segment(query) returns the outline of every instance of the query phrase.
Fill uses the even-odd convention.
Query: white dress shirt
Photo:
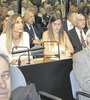
[[[82,35],[85,41],[86,41],[86,36],[83,30],[79,30],[79,29],[75,27],[76,31],[80,41],[81,41],[81,38],[80,33],[81,35],[80,31],[82,31]]]
[[[67,20],[67,23],[68,31],[74,28],[73,24],[71,23]]]
[[[34,33],[34,37],[36,40],[40,40],[39,39],[36,34],[34,28],[32,24],[31,26],[32,28]],[[30,29],[30,25],[26,24],[28,27],[30,31]]]

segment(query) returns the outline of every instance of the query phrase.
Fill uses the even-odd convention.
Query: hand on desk
[[[27,56],[26,58],[25,58],[20,61],[20,65],[24,65],[28,64],[29,61],[27,60],[29,60]],[[18,65],[18,60],[14,59],[11,61],[11,65]],[[32,58],[30,58],[30,64],[34,64],[34,62]]]
[[[40,45],[42,43],[41,40],[33,40],[33,43],[36,45]]]

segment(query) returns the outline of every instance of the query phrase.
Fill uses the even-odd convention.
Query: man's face
[[[76,27],[81,30],[85,27],[85,17],[83,15],[79,15],[81,16],[78,16],[76,23]]]
[[[9,99],[11,95],[11,78],[10,77],[9,68],[8,64],[6,60],[0,56],[0,100],[9,100]]]
[[[32,12],[28,12],[26,15],[25,19],[27,24],[32,25],[34,22],[34,14]]]
[[[6,8],[2,8],[1,11],[1,15],[3,18],[7,16],[7,9]]]

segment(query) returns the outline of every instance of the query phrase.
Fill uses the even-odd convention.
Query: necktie
[[[30,30],[33,38],[34,38],[34,31],[31,25],[30,26]]]
[[[82,31],[80,31],[81,40],[82,46],[82,48],[85,48],[86,46],[85,41],[82,35]]]

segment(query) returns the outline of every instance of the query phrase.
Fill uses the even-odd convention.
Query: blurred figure
[[[8,15],[18,14],[18,2],[17,1],[13,1],[10,6],[11,6],[11,10],[8,11]]]
[[[7,8],[3,7],[2,6],[0,14],[0,18],[5,18],[7,15],[7,11],[8,13]]]
[[[6,27],[9,16],[7,15],[6,17],[1,20],[1,24],[0,33],[2,33],[5,28]]]
[[[24,20],[25,20],[24,31],[28,32],[28,33],[30,37],[30,47],[34,47],[33,46],[41,44],[41,41],[40,41],[42,37],[43,30],[41,26],[39,24],[35,23],[34,14],[31,12],[29,11],[25,13]]]
[[[43,28],[45,26],[43,22],[42,21],[41,17],[38,16],[38,10],[37,6],[31,6],[30,9],[31,12],[33,12],[35,20],[35,23],[37,23],[41,25]]]
[[[44,21],[45,19],[46,25],[47,26],[49,21],[52,9],[51,5],[49,4],[48,3],[45,7],[45,12],[46,12],[43,16]]]
[[[2,21],[7,15],[7,8],[3,7],[2,6],[0,13],[0,35],[2,32]]]
[[[59,44],[60,50],[61,56],[60,54],[61,57],[70,56],[70,54],[74,52],[73,49],[73,48],[69,39],[66,32],[63,30],[62,25],[62,20],[60,15],[58,14],[53,14],[50,19],[49,21],[48,30],[43,33],[42,42],[49,41],[54,41],[58,42]],[[45,44],[45,47],[44,54],[48,55],[46,54],[56,54],[58,51],[58,47],[56,42],[56,44],[53,42],[54,43],[50,45],[50,42],[49,42]],[[50,47],[51,45],[51,49]]]
[[[29,0],[22,0],[22,16],[24,16],[24,15],[28,10],[29,12],[29,7],[33,5]]]
[[[74,21],[75,23],[74,18],[78,13],[76,12],[69,12],[67,16],[67,20],[63,21],[63,27],[67,34],[68,32],[69,31],[74,28],[74,23],[75,25]]]
[[[75,24],[75,28],[74,28],[69,31],[68,30],[68,35],[72,44],[74,49],[74,53],[75,53],[85,48],[86,44],[85,42],[86,38],[86,35],[85,34],[87,30],[83,29],[85,28],[85,18],[82,14],[78,14],[76,18],[75,17],[76,21],[74,20],[76,23]]]
[[[55,9],[54,13],[59,14],[61,17],[62,19],[62,14],[61,9]]]
[[[69,12],[75,11],[73,12],[78,12],[78,8],[77,5],[73,4],[71,4],[69,10]]]
[[[1,42],[0,47],[0,53],[2,53],[6,55],[7,55],[7,56],[9,60],[12,65],[17,65],[18,63],[18,59],[21,54],[12,55],[12,49],[14,46],[14,51],[27,50],[28,47],[29,48],[30,48],[30,44],[29,37],[28,33],[24,32],[23,31],[23,25],[24,27],[23,19],[20,15],[16,14],[12,15],[11,15],[8,20],[7,25],[4,30],[4,31],[2,32],[6,34],[2,34],[0,38],[0,44]],[[22,58],[21,63],[22,64],[26,64],[28,60],[27,57],[23,57],[25,58]],[[26,47],[27,47],[27,48],[19,48],[19,46]]]
[[[9,65],[8,61],[4,55],[0,54],[0,100],[10,100],[11,92],[11,78],[9,69],[10,65]]]
[[[87,16],[90,12],[89,11],[89,7],[88,6],[84,6],[82,9],[82,14],[84,15],[85,19],[86,22],[87,20]]]
[[[87,17],[87,28],[90,29],[90,13]]]

